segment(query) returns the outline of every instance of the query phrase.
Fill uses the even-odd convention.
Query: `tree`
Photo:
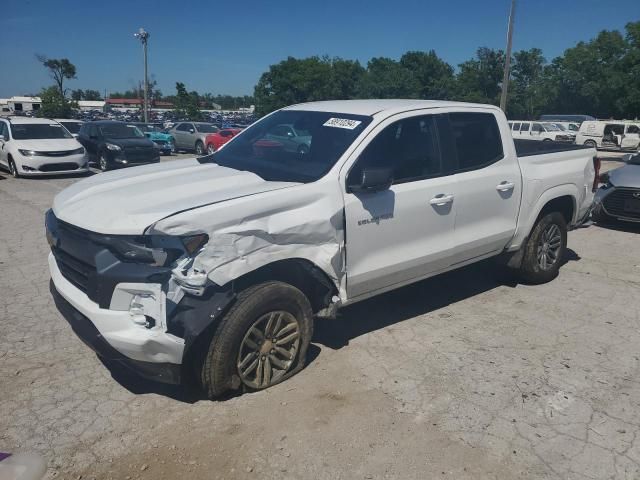
[[[81,89],[75,89],[71,91],[71,99],[76,101],[83,100],[85,95],[85,92]]]
[[[459,65],[460,70],[456,78],[455,87],[455,100],[474,102],[481,103],[499,104],[499,96],[501,92],[501,85],[503,74],[505,57],[503,50],[497,50],[481,47],[476,51],[476,57]]]
[[[406,68],[400,63],[392,59],[384,57],[371,58],[368,63],[366,72],[362,77],[357,88],[359,98],[418,98],[420,94],[420,84],[411,71]]]
[[[532,119],[539,117],[548,100],[549,90],[545,84],[545,67],[546,61],[540,49],[534,48],[527,51],[522,50],[514,53],[511,71],[511,83],[509,89],[509,98],[507,104],[509,116],[513,118]]]
[[[198,96],[197,92],[188,93],[185,84],[181,82],[176,82],[176,94],[174,102],[174,110],[177,117],[181,119],[198,120],[202,118],[198,103]]]
[[[41,103],[41,107],[38,111],[38,115],[41,117],[50,118],[72,118],[73,114],[73,108],[77,106],[77,104],[68,101],[60,92],[57,86],[52,86],[47,88],[46,88],[40,93]]]
[[[87,101],[96,101],[103,100],[102,96],[98,90],[94,90],[88,89],[84,91],[83,99]]]
[[[333,94],[332,85],[332,63],[330,59],[314,56],[303,59],[298,59],[290,57],[276,65],[271,65],[268,71],[262,74],[254,90],[257,109],[262,115],[287,105],[304,102],[331,99]]]
[[[433,49],[428,52],[418,51],[410,51],[405,53],[400,60],[400,65],[410,71],[419,83],[419,98],[426,99],[449,99],[454,81],[454,72],[453,67],[438,57]]]
[[[49,59],[45,56],[40,54],[35,56],[41,64],[42,63],[44,67],[48,69],[51,77],[55,81],[59,91],[62,96],[65,97],[65,92],[63,85],[65,79],[76,79],[76,68],[67,58],[57,59]]]

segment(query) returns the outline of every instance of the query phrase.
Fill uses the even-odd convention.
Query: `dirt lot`
[[[78,179],[15,180],[0,172],[0,320],[0,451],[34,451],[48,458],[48,478],[151,479],[195,478],[200,479],[423,479],[444,478],[467,479],[551,479],[640,479],[640,295],[640,230],[593,227],[570,232],[568,256],[558,279],[547,285],[529,286],[500,283],[488,263],[477,265],[410,286],[343,310],[338,320],[318,322],[308,367],[298,376],[270,390],[214,402],[203,400],[196,392],[143,382],[119,370],[110,370],[75,336],[54,307],[48,291],[47,246],[43,233],[43,215],[57,192]]]

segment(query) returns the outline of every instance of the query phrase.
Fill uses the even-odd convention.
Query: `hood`
[[[640,165],[627,165],[608,172],[609,179],[614,186],[623,187],[640,188]]]
[[[232,199],[297,185],[297,183],[265,181],[255,174],[207,163],[201,165],[195,158],[161,163],[98,174],[78,182],[64,190],[55,197],[53,207],[54,213],[59,219],[86,230],[108,234],[142,234],[146,228],[159,220],[179,212]]]
[[[50,152],[70,150],[74,150],[83,147],[75,138],[63,138],[61,139],[41,139],[19,140],[15,140],[18,148],[28,150]]]
[[[134,147],[153,147],[154,145],[152,141],[145,137],[143,138],[119,138],[117,139],[105,138],[105,142],[120,146],[121,148]]]

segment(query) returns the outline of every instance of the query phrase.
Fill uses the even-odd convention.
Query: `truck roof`
[[[303,103],[285,107],[284,110],[304,110],[330,112],[371,116],[381,113],[387,114],[410,110],[431,108],[454,107],[489,108],[499,108],[491,105],[437,100],[399,99],[368,99],[364,100],[338,100]]]

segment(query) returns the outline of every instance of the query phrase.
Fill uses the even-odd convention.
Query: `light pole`
[[[507,43],[505,63],[500,104],[500,108],[506,113],[507,96],[510,73],[510,65],[512,45],[513,26],[515,11],[515,0],[512,0],[509,21],[507,39]]]
[[[148,123],[148,113],[149,109],[148,102],[148,78],[147,55],[147,45],[150,34],[141,27],[138,32],[133,35],[140,40],[143,46],[144,60],[144,119],[145,123]]]

